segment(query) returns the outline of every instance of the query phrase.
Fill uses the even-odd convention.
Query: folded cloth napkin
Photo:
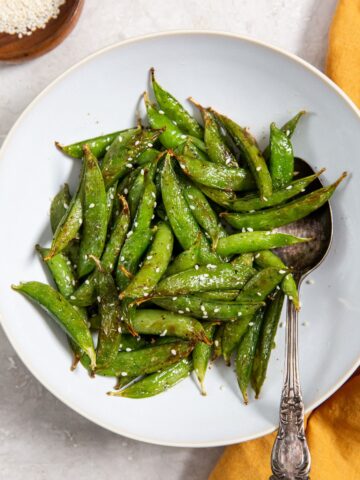
[[[308,418],[306,432],[312,458],[311,478],[315,480],[360,480],[360,375],[352,377],[345,385],[323,404],[312,412]],[[329,43],[326,72],[351,98],[360,108],[360,0],[339,0],[329,34]],[[209,480],[268,480],[271,474],[270,463],[270,456],[276,432],[262,438],[226,448],[225,452],[210,475]]]

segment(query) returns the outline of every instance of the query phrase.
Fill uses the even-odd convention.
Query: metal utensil
[[[273,474],[270,480],[308,480],[311,463],[311,458],[304,431],[304,407],[300,384],[298,361],[298,314],[290,298],[287,302],[286,337],[286,352],[284,382],[281,396],[279,430],[273,448],[271,458],[271,466]],[[333,231],[331,206],[327,201],[321,208],[305,218],[277,229],[279,231],[302,237],[313,238],[310,242],[279,249],[277,253],[288,267],[292,268],[295,281],[299,289],[305,277],[320,265],[328,252],[331,244]],[[297,158],[295,162],[295,169],[298,173],[297,178],[313,174],[314,170],[304,160]],[[320,180],[316,179],[312,184],[313,190],[323,187]]]

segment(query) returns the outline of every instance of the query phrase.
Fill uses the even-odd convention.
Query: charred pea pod
[[[260,391],[265,379],[269,361],[280,318],[284,300],[284,295],[282,291],[277,291],[272,301],[268,305],[265,310],[264,317],[256,350],[252,367],[251,378],[251,385],[255,392],[257,398],[259,397]]]
[[[336,182],[329,186],[317,190],[283,205],[252,213],[225,213],[221,215],[229,224],[238,229],[245,228],[251,228],[255,230],[266,230],[276,228],[296,221],[308,215],[319,208],[327,202],[333,194],[340,182],[348,175],[345,171]]]
[[[168,267],[165,273],[165,276],[169,276],[194,267],[200,262],[200,245],[201,235],[199,235],[198,241],[187,250],[185,250],[175,257],[175,258]]]
[[[173,122],[176,125],[183,131],[202,140],[203,136],[203,131],[198,123],[172,95],[161,87],[156,80],[153,67],[151,70],[151,78],[153,90],[158,104],[160,108]]]
[[[183,358],[188,357],[194,347],[191,343],[178,340],[178,341],[163,345],[151,346],[129,352],[118,352],[111,365],[106,368],[97,369],[97,374],[105,376],[126,377],[135,377],[152,373],[176,363]]]
[[[131,131],[133,129],[129,129],[129,130],[125,130],[113,132],[108,134],[97,137],[91,138],[75,143],[64,146],[57,142],[55,142],[56,147],[64,153],[74,158],[81,159],[83,155],[83,146],[88,145],[91,151],[98,159],[104,156],[107,150],[117,137],[124,135],[130,130]]]
[[[162,129],[163,131],[159,138],[160,141],[165,148],[170,149],[174,149],[186,141],[191,140],[201,151],[206,151],[206,148],[202,140],[184,133],[165,113],[163,110],[157,108],[150,102],[146,93],[145,92],[144,97],[148,120],[152,128],[157,129]]]
[[[274,189],[284,188],[292,181],[294,173],[294,156],[291,141],[287,135],[273,123],[270,125],[270,156],[269,167]]]
[[[57,287],[61,294],[68,298],[74,291],[76,287],[76,278],[70,261],[64,253],[61,252],[56,255],[46,262],[46,264],[50,271]],[[49,253],[49,249],[36,245],[36,249],[40,254],[43,260],[47,257]]]
[[[227,117],[215,112],[215,114],[220,123],[226,128],[236,145],[241,151],[244,156],[249,167],[254,177],[262,199],[270,197],[272,193],[272,180],[266,163],[257,145],[255,140],[246,129],[243,128]]]
[[[301,111],[298,113],[287,122],[281,127],[281,131],[286,134],[286,136],[290,139],[292,136],[296,128],[298,123],[301,118],[306,112],[305,111]],[[267,160],[269,159],[270,155],[270,143],[265,149],[263,152],[263,157]]]
[[[262,268],[273,267],[280,269],[288,269],[285,265],[277,255],[269,250],[264,250],[266,251],[261,251],[255,254],[255,260],[256,264]],[[294,304],[297,310],[301,309],[300,308],[300,304],[298,290],[295,280],[292,274],[288,273],[283,279],[281,283],[281,288],[283,291]]]
[[[211,300],[200,297],[196,295],[183,296],[165,297],[158,298],[156,297],[151,299],[153,303],[166,310],[181,314],[189,315],[202,320],[212,320],[227,321],[231,322],[239,319],[239,317],[250,315],[252,316],[264,303],[260,301],[243,303],[239,302],[219,300]]]
[[[256,350],[264,314],[264,309],[257,311],[252,321],[249,324],[248,330],[247,330],[239,344],[235,363],[237,379],[238,381],[239,387],[244,399],[244,403],[247,404],[248,400],[247,389],[250,382],[251,374]]]
[[[201,342],[198,342],[195,347],[192,354],[194,370],[200,385],[201,393],[202,395],[206,395],[206,389],[205,391],[204,381],[206,373],[210,359],[212,350],[212,346]],[[203,325],[206,336],[207,336],[211,341],[215,332],[216,324],[210,322]]]
[[[74,307],[58,292],[49,286],[38,282],[28,282],[15,286],[11,286],[14,290],[18,291],[31,299],[45,309],[48,313],[74,342],[89,356],[91,364],[91,369],[94,370],[96,366],[96,357],[92,337],[89,329],[80,312]]]
[[[80,278],[90,273],[94,268],[94,263],[89,256],[101,257],[104,247],[106,238],[108,218],[105,187],[102,175],[96,158],[85,144],[84,148],[85,164],[82,201],[83,219],[83,224],[80,243],[78,265],[77,273]]]
[[[120,396],[130,398],[147,398],[164,392],[178,383],[182,380],[188,377],[193,369],[193,365],[191,359],[183,359],[173,365],[169,366],[158,372],[152,374],[144,378],[124,389],[118,392],[109,392],[108,394],[112,396]]]

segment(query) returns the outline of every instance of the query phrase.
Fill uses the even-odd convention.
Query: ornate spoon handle
[[[304,430],[304,408],[300,385],[298,362],[298,314],[292,302],[288,299],[287,306],[286,339],[286,357],[284,382],[280,405],[280,416],[278,433],[273,448],[271,458],[271,466],[273,474],[270,480],[309,480],[309,476],[311,461],[310,454],[307,443]]]

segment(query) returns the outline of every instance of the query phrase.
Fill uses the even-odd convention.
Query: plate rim
[[[315,75],[332,89],[347,104],[360,120],[360,111],[355,104],[341,88],[317,68],[298,56],[281,48],[245,35],[226,32],[220,30],[194,29],[177,29],[175,30],[163,31],[132,37],[109,45],[93,52],[71,66],[49,83],[25,108],[14,123],[6,136],[0,149],[0,162],[4,158],[7,147],[17,127],[28,112],[32,110],[40,99],[45,96],[54,86],[78,67],[108,51],[135,43],[167,36],[180,36],[189,35],[204,36],[225,37],[260,46],[273,51],[300,65]],[[64,399],[61,393],[49,386],[46,379],[31,366],[31,361],[25,361],[28,359],[17,343],[16,336],[12,336],[0,311],[0,323],[9,342],[24,365],[36,379],[53,395],[65,405],[83,417],[107,430],[134,440],[156,445],[175,447],[197,448],[218,447],[241,443],[260,438],[275,431],[277,425],[271,427],[253,435],[225,440],[220,440],[205,442],[174,442],[164,441],[131,433],[108,424],[91,414],[83,411],[71,401]],[[320,405],[338,390],[350,377],[360,365],[360,355],[353,365],[328,391],[318,398],[305,410],[305,415]]]

